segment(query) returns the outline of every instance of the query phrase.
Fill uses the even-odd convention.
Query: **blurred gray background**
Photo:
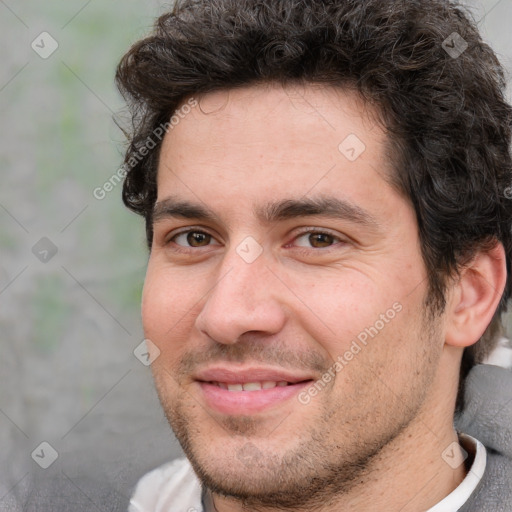
[[[170,4],[153,0],[115,0],[27,1],[0,0],[0,111],[2,127],[0,142],[0,511],[36,510],[41,511],[80,510],[125,511],[136,480],[146,472],[181,453],[160,409],[148,369],[132,353],[143,339],[140,318],[140,299],[147,257],[142,221],[122,207],[120,184],[100,200],[94,194],[121,166],[124,138],[112,119],[124,106],[112,82],[116,65],[129,46],[149,31],[156,16],[168,9]],[[512,0],[469,1],[484,36],[498,53],[510,76],[512,69]]]

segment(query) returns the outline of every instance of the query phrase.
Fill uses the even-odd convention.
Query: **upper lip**
[[[312,375],[296,372],[287,371],[281,368],[268,368],[261,367],[239,368],[224,366],[217,366],[204,369],[194,374],[195,380],[206,382],[219,382],[228,384],[273,381],[277,382],[284,381],[291,383],[296,383],[313,379]]]

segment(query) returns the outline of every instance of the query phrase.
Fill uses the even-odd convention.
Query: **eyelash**
[[[304,228],[304,230],[297,233],[293,239],[293,241],[305,235],[318,234],[328,235],[333,238],[333,244],[330,246],[325,248],[303,247],[299,246],[295,247],[296,251],[302,254],[309,253],[312,251],[321,251],[325,253],[331,250],[341,243],[342,244],[347,243],[336,235],[328,230],[322,230],[310,228]],[[215,237],[206,231],[198,228],[190,228],[176,233],[165,242],[165,246],[170,246],[172,242],[174,245],[172,250],[176,252],[188,254],[195,252],[195,249],[200,249],[202,248],[186,247],[182,246],[173,241],[174,239],[181,235],[192,233],[198,233],[207,235],[215,239]],[[286,244],[288,247],[290,244]],[[210,247],[209,245],[204,247]]]

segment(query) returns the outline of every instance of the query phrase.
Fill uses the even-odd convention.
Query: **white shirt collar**
[[[476,439],[466,434],[460,433],[459,438],[460,443],[467,452],[474,452],[475,454],[471,468],[464,479],[459,486],[441,501],[426,512],[457,512],[468,500],[477,487],[485,471],[487,459],[486,450],[483,444]]]

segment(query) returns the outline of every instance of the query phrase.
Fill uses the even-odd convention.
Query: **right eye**
[[[216,241],[214,237],[208,233],[195,229],[190,229],[176,234],[169,239],[169,242],[172,242],[181,247],[190,248],[195,248],[206,247],[210,245],[221,245],[218,243],[211,243]]]

